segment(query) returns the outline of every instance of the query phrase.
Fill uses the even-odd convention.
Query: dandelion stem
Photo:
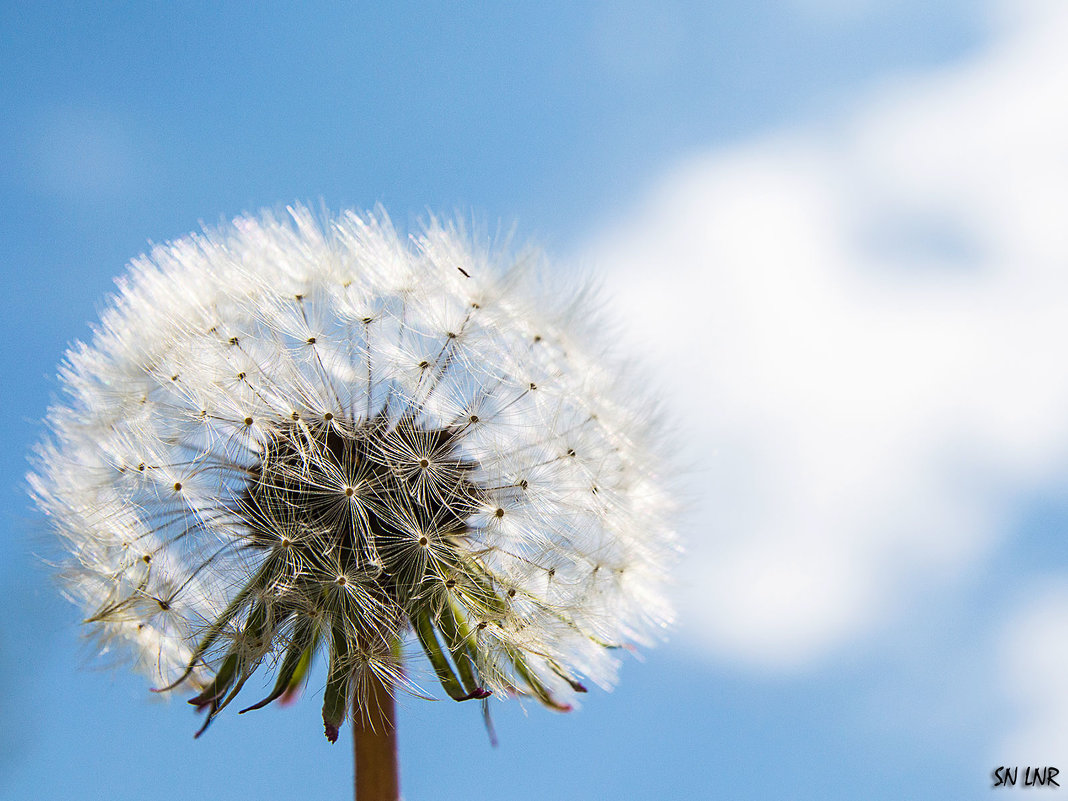
[[[356,801],[398,801],[399,797],[395,704],[391,687],[387,686],[373,671],[368,671],[363,707],[354,709],[353,728]],[[356,693],[358,699],[362,693]]]

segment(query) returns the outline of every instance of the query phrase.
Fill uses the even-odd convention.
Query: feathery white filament
[[[451,228],[434,223],[406,244],[382,215],[346,214],[323,227],[299,206],[284,221],[265,215],[161,246],[134,262],[89,344],[75,345],[60,372],[66,397],[49,411],[52,435],[36,453],[32,490],[71,552],[63,586],[85,608],[103,645],[125,640],[139,665],[165,685],[185,677],[215,694],[201,697],[216,712],[222,693],[262,664],[331,640],[331,663],[359,685],[361,670],[404,681],[392,642],[413,626],[427,651],[444,659],[443,687],[454,670],[467,698],[499,691],[529,693],[561,709],[583,675],[605,686],[615,676],[610,647],[645,641],[671,617],[660,590],[675,544],[648,405],[600,350],[589,348],[588,308],[580,295],[565,309],[537,284],[529,262],[505,269]]]

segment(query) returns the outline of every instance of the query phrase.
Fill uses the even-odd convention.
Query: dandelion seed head
[[[431,222],[420,235],[403,240],[383,215],[346,214],[324,223],[299,206],[281,220],[267,213],[157,247],[133,263],[87,344],[73,345],[59,371],[64,396],[49,411],[50,435],[36,451],[29,485],[67,549],[62,589],[86,611],[87,625],[102,650],[122,650],[161,687],[193,686],[210,722],[258,668],[274,671],[276,689],[256,707],[295,691],[316,654],[330,660],[324,719],[330,736],[373,674],[399,686],[414,685],[406,656],[423,651],[444,691],[456,700],[520,693],[559,710],[569,708],[584,679],[609,687],[616,672],[615,648],[653,640],[672,617],[662,589],[675,551],[663,440],[649,405],[591,327],[589,297],[562,299],[539,284],[538,259],[477,247],[455,227]]]

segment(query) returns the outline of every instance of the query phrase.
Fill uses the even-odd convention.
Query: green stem
[[[357,801],[398,801],[399,797],[395,704],[392,688],[385,683],[372,671],[368,671],[365,694],[355,693],[356,698],[353,719],[353,731],[355,774],[355,796]]]

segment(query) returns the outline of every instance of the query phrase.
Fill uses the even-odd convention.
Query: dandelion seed
[[[669,499],[660,476],[661,446],[647,407],[596,343],[582,295],[564,307],[540,290],[529,258],[508,269],[451,228],[434,223],[406,244],[383,216],[344,215],[323,227],[298,206],[286,221],[265,215],[164,245],[134,262],[89,342],[72,347],[59,374],[65,395],[48,413],[51,436],[38,447],[29,479],[33,493],[70,552],[63,575],[63,590],[84,608],[93,634],[104,648],[120,643],[161,689],[192,688],[209,725],[258,669],[275,671],[274,690],[246,712],[299,691],[314,658],[328,659],[322,718],[331,741],[350,714],[356,722],[357,748],[375,749],[374,721],[392,723],[392,692],[417,688],[411,657],[421,650],[446,695],[458,701],[519,694],[564,711],[585,688],[580,677],[608,687],[616,674],[615,647],[649,641],[671,618],[660,588],[674,551]]]

